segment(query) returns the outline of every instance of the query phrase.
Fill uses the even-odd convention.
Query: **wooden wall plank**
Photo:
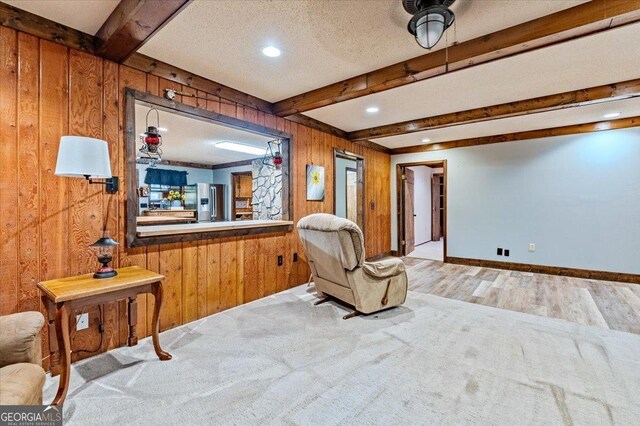
[[[18,96],[17,92],[18,82],[18,50],[17,31],[4,27],[0,27],[0,55],[3,59],[0,64],[0,129],[0,224],[3,235],[0,242],[0,273],[3,278],[0,282],[0,315],[4,315],[17,312],[18,308],[18,192],[18,146],[17,131],[18,123],[17,108]]]
[[[69,272],[68,241],[69,230],[68,213],[68,179],[58,177],[54,175],[60,137],[68,134],[68,49],[60,45],[40,39],[40,61],[39,130],[40,186],[47,191],[42,191],[40,199],[41,223],[40,246],[40,265],[41,279],[46,280],[67,276]]]
[[[119,100],[118,65],[112,62],[104,60],[103,65],[102,99],[103,106],[102,137],[108,143],[111,163],[112,173],[117,176],[121,176],[119,167],[120,163],[119,124]],[[103,343],[103,350],[110,349],[118,346],[119,338],[118,319],[119,315],[118,302],[112,302],[104,305],[104,319],[105,329]],[[103,213],[106,223],[106,227],[113,239],[119,236],[119,225],[120,207],[117,194],[110,194],[103,192],[102,198]],[[146,324],[139,324],[138,329],[139,336],[146,336]],[[116,255],[113,263],[117,266],[119,261]]]
[[[183,306],[181,323],[187,323],[196,320],[198,317],[198,279],[199,275],[198,248],[198,241],[184,242],[182,246],[182,302]]]
[[[182,248],[181,242],[159,246],[159,272],[166,277],[163,283],[163,303],[160,321],[160,329],[164,330],[175,327],[181,324],[182,316]]]
[[[39,292],[36,286],[39,279],[39,248],[40,212],[38,208],[39,197],[38,166],[38,92],[39,57],[39,41],[35,36],[18,33],[18,56],[19,60],[18,73],[18,160],[19,165],[17,186],[12,192],[18,192],[19,234],[18,242],[19,250],[19,271],[20,275],[19,284],[18,307],[19,311],[31,310],[40,311],[40,303],[38,298]]]
[[[236,293],[237,289],[236,262],[237,257],[236,246],[236,237],[229,237],[220,239],[220,284],[219,289],[220,293],[220,310],[225,310],[230,308],[236,306]]]
[[[221,281],[220,282],[221,272],[220,264],[221,262],[221,248],[220,239],[215,240],[207,240],[207,275],[206,308],[206,314],[209,315],[219,312],[221,309],[220,293]]]

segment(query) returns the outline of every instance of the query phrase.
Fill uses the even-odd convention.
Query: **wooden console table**
[[[60,384],[52,405],[63,405],[69,387],[71,360],[69,317],[74,310],[87,306],[100,304],[123,299],[128,299],[128,318],[129,332],[128,345],[133,346],[137,344],[138,338],[136,334],[137,316],[137,307],[136,298],[138,294],[147,293],[153,294],[155,299],[152,328],[152,337],[154,349],[159,359],[163,361],[171,359],[171,355],[161,349],[158,336],[159,330],[159,319],[162,302],[162,280],[166,277],[136,266],[117,269],[118,275],[112,278],[102,279],[93,279],[93,274],[89,274],[53,280],[38,283],[47,307],[50,350],[53,365],[55,361],[59,361],[60,369]]]

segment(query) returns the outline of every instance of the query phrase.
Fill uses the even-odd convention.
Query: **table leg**
[[[170,354],[162,350],[159,340],[159,327],[160,313],[162,302],[163,291],[161,282],[157,282],[152,285],[153,293],[155,301],[154,306],[153,318],[152,322],[152,339],[155,351],[160,360],[164,361],[173,358]]]
[[[60,303],[57,307],[55,317],[55,328],[58,341],[58,345],[60,357],[60,368],[61,368],[59,385],[57,393],[53,401],[52,405],[61,406],[64,402],[69,386],[70,380],[71,358],[70,346],[69,327],[69,313],[64,303]]]
[[[50,368],[52,377],[60,374],[59,350],[57,334],[55,330],[55,324],[56,304],[48,298],[43,297],[47,312],[48,332],[50,359]]]
[[[128,297],[128,319],[129,331],[128,346],[134,346],[138,343],[138,338],[136,334],[137,316],[137,304],[136,297]]]

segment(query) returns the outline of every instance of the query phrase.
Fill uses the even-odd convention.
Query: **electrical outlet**
[[[76,330],[78,331],[86,329],[89,327],[89,315],[88,313],[84,313],[80,315],[76,315]]]
[[[278,266],[282,266],[283,264],[283,256],[281,255],[279,255],[277,259],[278,263]]]
[[[535,243],[530,243],[528,248],[529,252],[534,252],[536,251],[536,247]]]
[[[501,248],[497,248],[497,255],[503,255],[503,249]]]
[[[297,262],[298,260],[298,253],[294,253],[293,256],[293,262]]]
[[[505,249],[504,252],[504,256],[508,257],[510,252],[509,249]]]

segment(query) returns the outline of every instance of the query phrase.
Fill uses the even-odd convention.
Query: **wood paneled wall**
[[[29,310],[44,310],[36,285],[38,281],[91,272],[96,268],[95,258],[88,245],[97,239],[104,223],[121,244],[115,266],[138,265],[165,274],[165,301],[161,318],[161,329],[165,330],[286,289],[307,281],[310,272],[296,232],[225,238],[129,249],[125,247],[125,190],[111,196],[98,185],[89,185],[83,180],[54,176],[59,140],[61,135],[84,135],[103,139],[109,142],[113,174],[125,179],[124,118],[124,88],[128,87],[158,95],[167,87],[196,94],[194,89],[26,34],[0,26],[0,177],[0,219],[2,231],[0,257],[0,315]],[[365,157],[366,227],[365,231],[367,256],[373,256],[390,250],[390,155],[359,146],[338,137],[198,91],[207,100],[184,97],[176,100],[293,134],[292,183],[295,220],[311,213],[333,211],[333,148],[345,149]],[[105,330],[101,339],[96,326],[99,320],[98,306],[89,310],[91,327],[71,336],[75,360],[126,344],[127,330],[126,306],[123,301],[104,305]],[[307,202],[305,195],[305,164],[324,165],[327,185],[324,202]],[[140,336],[148,335],[153,302],[152,296],[140,295],[138,302],[138,331]],[[47,339],[44,335],[44,366],[49,368]],[[277,255],[284,255],[284,266],[277,266]],[[293,262],[293,255],[298,252],[299,262]]]

